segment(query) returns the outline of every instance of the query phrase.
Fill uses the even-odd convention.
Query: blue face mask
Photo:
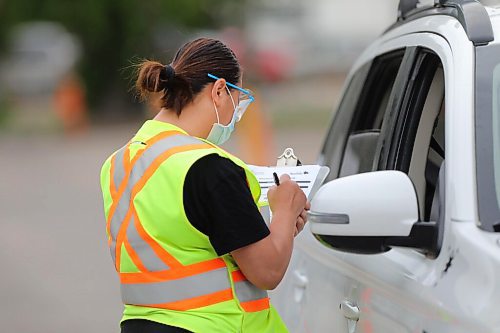
[[[228,88],[226,86],[226,90],[227,89],[233,105],[233,113],[231,121],[228,125],[222,125],[219,120],[219,116],[217,108],[214,102],[214,106],[217,117],[217,123],[213,124],[212,128],[207,137],[207,140],[217,145],[221,145],[227,141],[230,137],[235,128],[235,124],[237,121],[238,115],[237,108],[231,95]]]

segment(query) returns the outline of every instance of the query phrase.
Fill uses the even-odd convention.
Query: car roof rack
[[[469,39],[476,46],[485,45],[494,40],[494,36],[492,26],[487,12],[482,4],[475,0],[435,0],[434,5],[428,6],[423,6],[419,7],[419,0],[401,0],[398,9],[398,21],[386,30],[391,30],[407,22],[420,18],[435,15],[447,15],[456,18],[461,24],[466,32]]]

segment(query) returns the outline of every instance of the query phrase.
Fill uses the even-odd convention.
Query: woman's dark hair
[[[184,107],[191,102],[194,98],[206,85],[214,80],[208,77],[208,72],[235,85],[239,83],[241,73],[239,64],[234,52],[219,40],[204,38],[200,38],[185,44],[178,50],[170,64],[166,65],[156,61],[146,60],[139,64],[136,85],[136,89],[141,98],[145,99],[151,92],[161,92],[160,106],[165,108],[174,110],[179,115]]]

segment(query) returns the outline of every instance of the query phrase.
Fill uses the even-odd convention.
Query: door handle
[[[348,332],[351,333],[355,333],[356,328],[358,320],[359,320],[360,312],[358,306],[347,300],[343,300],[340,305],[340,308],[344,316],[347,320],[347,324]]]
[[[294,298],[295,302],[299,303],[302,299],[306,288],[308,283],[308,279],[306,275],[297,270],[296,269],[293,273],[294,296]]]
[[[347,300],[345,300],[341,302],[340,307],[341,310],[345,318],[349,319],[350,320],[358,321],[359,320],[360,312],[359,307]]]
[[[294,283],[297,287],[304,288],[306,287],[308,283],[308,279],[306,275],[297,270],[295,270],[294,273]]]

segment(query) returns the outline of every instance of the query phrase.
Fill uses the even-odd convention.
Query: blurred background
[[[0,0],[0,263],[2,270],[0,289],[0,328],[4,332],[117,332],[122,309],[118,282],[107,247],[99,180],[100,167],[106,158],[129,139],[147,118],[151,118],[157,110],[138,101],[131,90],[133,82],[133,64],[144,57],[168,63],[176,50],[186,41],[202,36],[220,38],[235,51],[244,68],[244,86],[256,92],[256,102],[249,109],[226,148],[251,164],[271,165],[286,147],[292,147],[302,163],[314,163],[331,118],[349,68],[364,48],[396,19],[398,0],[344,0],[182,0],[117,1],[111,0]]]

